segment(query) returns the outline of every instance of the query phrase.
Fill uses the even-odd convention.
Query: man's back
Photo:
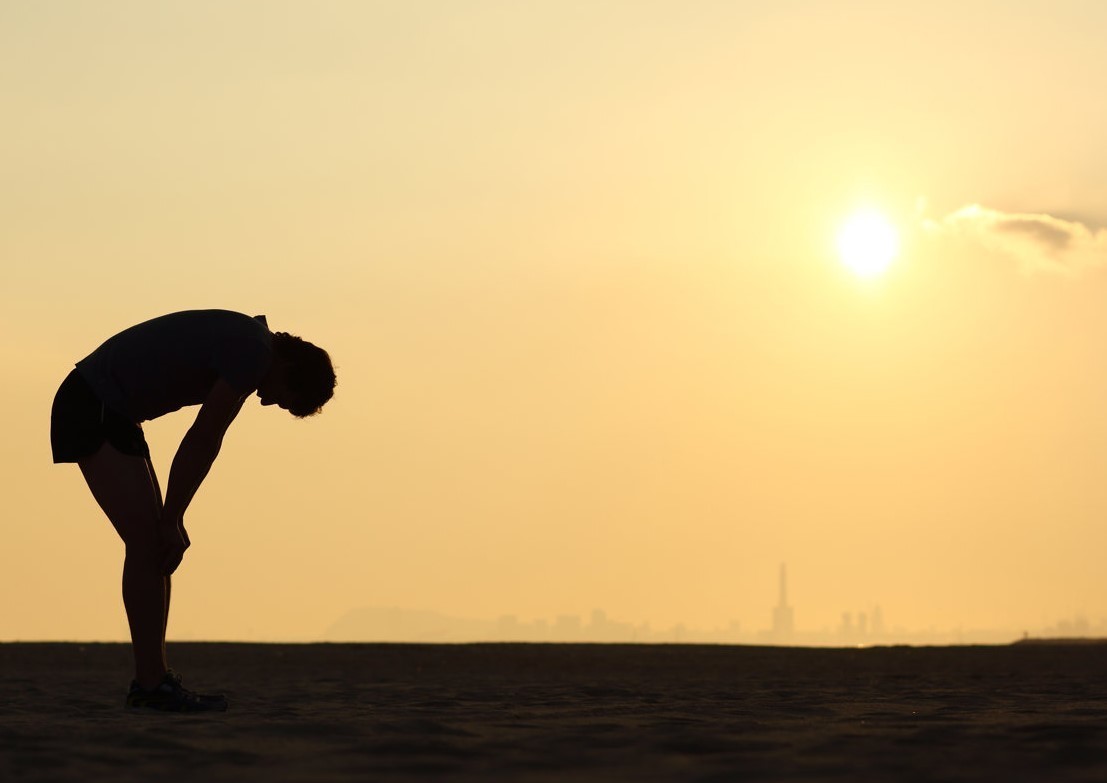
[[[228,310],[190,310],[158,317],[129,328],[109,339],[86,358],[77,363],[77,369],[108,407],[136,422],[152,419],[187,406],[202,403],[217,379],[221,377],[237,390],[245,393],[256,388],[272,362],[272,337],[263,316],[252,317]]]

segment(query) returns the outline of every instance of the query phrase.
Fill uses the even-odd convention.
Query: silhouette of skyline
[[[738,618],[721,627],[707,629],[690,627],[681,622],[663,627],[614,619],[604,609],[593,609],[587,619],[578,614],[564,613],[549,619],[524,620],[514,614],[504,614],[493,620],[455,617],[442,612],[394,607],[360,607],[352,609],[325,629],[320,640],[328,642],[398,642],[451,643],[482,642],[567,643],[696,643],[795,646],[848,646],[1005,644],[1024,638],[1107,636],[1107,617],[1094,621],[1079,615],[1037,628],[988,628],[962,627],[913,629],[886,623],[883,607],[875,603],[864,609],[844,609],[835,627],[805,628],[796,624],[796,607],[790,603],[787,563],[779,564],[777,602],[771,610],[770,627],[746,629]]]
[[[783,643],[790,641],[794,631],[794,611],[787,601],[787,568],[785,563],[781,563],[779,574],[779,599],[778,604],[773,613],[773,625],[772,632],[775,639]]]

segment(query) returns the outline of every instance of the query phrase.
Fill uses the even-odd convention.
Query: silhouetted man
[[[54,463],[77,462],[93,495],[124,542],[123,597],[133,644],[135,675],[125,704],[174,711],[226,710],[223,696],[202,696],[182,688],[180,677],[167,666],[165,642],[170,600],[171,577],[190,543],[183,521],[184,514],[218,454],[224,434],[248,396],[256,390],[262,405],[276,405],[298,417],[313,416],[333,395],[336,377],[327,352],[288,333],[271,333],[265,319],[223,310],[196,310],[170,314],[138,324],[110,338],[72,370],[55,396],[51,418],[51,439]],[[140,423],[197,403],[202,406],[174,456],[164,503]]]

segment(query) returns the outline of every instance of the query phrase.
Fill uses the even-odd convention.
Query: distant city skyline
[[[631,623],[608,617],[603,610],[594,610],[588,622],[580,615],[565,614],[552,618],[522,619],[514,615],[503,615],[496,619],[460,618],[429,610],[412,610],[395,607],[359,607],[348,612],[316,637],[288,641],[413,643],[515,642],[532,643],[690,643],[789,646],[852,646],[1002,644],[1025,638],[1080,637],[1107,637],[1107,618],[1092,619],[1078,615],[1038,627],[1016,628],[993,628],[958,627],[917,629],[893,626],[877,634],[873,620],[863,634],[858,626],[799,630],[786,640],[775,636],[770,629],[745,629],[738,620],[725,627],[704,629],[678,624],[667,627],[655,627],[648,623]]]
[[[514,614],[504,614],[493,620],[454,617],[441,612],[390,607],[360,607],[349,611],[325,630],[319,641],[433,642],[676,643],[705,643],[796,646],[839,646],[991,644],[1012,642],[1024,637],[1073,636],[1107,636],[1107,617],[1093,621],[1081,615],[1056,621],[1053,625],[1031,628],[978,628],[964,627],[913,629],[886,623],[883,607],[874,603],[863,609],[844,609],[836,627],[806,628],[796,621],[796,607],[789,602],[787,562],[779,564],[777,604],[770,611],[771,623],[766,627],[745,628],[738,618],[723,627],[708,629],[690,627],[681,623],[663,627],[612,619],[604,609],[594,609],[586,618],[579,614],[566,613],[550,618],[522,619]]]

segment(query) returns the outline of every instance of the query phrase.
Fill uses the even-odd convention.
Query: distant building
[[[582,634],[582,625],[580,616],[570,615],[559,615],[556,619],[553,629],[553,636],[555,641],[563,642],[574,641],[579,641]]]
[[[874,636],[883,636],[885,632],[885,628],[882,610],[880,606],[874,606],[872,613],[872,632]]]
[[[783,562],[780,566],[779,579],[779,597],[778,604],[773,613],[773,636],[779,639],[788,639],[794,634],[794,615],[793,608],[787,604],[787,577],[786,566]]]
[[[852,614],[848,611],[842,613],[842,620],[840,629],[840,633],[844,636],[848,637],[853,635],[854,630]]]

